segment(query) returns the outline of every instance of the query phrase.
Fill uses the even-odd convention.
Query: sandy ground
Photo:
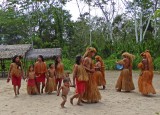
[[[51,95],[44,94],[40,95],[32,96],[27,95],[26,90],[26,83],[24,80],[22,83],[21,94],[17,97],[15,99],[11,83],[7,84],[5,79],[0,79],[0,115],[63,115],[116,115],[160,115],[160,75],[156,74],[155,74],[153,83],[157,93],[156,95],[152,96],[145,97],[140,94],[139,93],[137,88],[138,72],[134,72],[133,74],[133,78],[136,89],[136,90],[130,93],[118,92],[115,91],[114,87],[119,74],[119,71],[106,71],[106,77],[107,81],[106,90],[100,90],[102,96],[102,100],[99,103],[95,104],[85,104],[82,106],[77,106],[76,103],[77,100],[74,100],[74,105],[72,106],[69,102],[69,98],[73,93],[75,88],[71,88],[66,105],[67,108],[63,109],[61,109],[60,104],[62,100],[61,97],[56,97],[56,92]]]

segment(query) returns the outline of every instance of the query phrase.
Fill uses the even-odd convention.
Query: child
[[[63,84],[65,84],[59,88],[61,89],[59,89],[57,95],[58,97],[60,92],[62,89],[62,95],[61,96],[63,100],[61,104],[61,107],[64,108],[66,107],[64,106],[67,100],[67,96],[69,92],[70,88],[69,87],[69,83],[68,79],[64,78],[63,80]]]
[[[46,85],[45,90],[45,92],[49,94],[56,90],[55,76],[55,69],[54,64],[49,64],[49,67],[48,72]]]
[[[30,66],[29,67],[27,75],[28,80],[27,85],[27,92],[29,95],[33,95],[38,94],[37,85],[36,87],[35,77],[34,66],[32,65]]]
[[[73,106],[73,99],[78,97],[78,100],[77,105],[80,105],[81,107],[81,101],[83,96],[85,92],[85,87],[86,89],[85,85],[88,80],[88,76],[84,67],[82,64],[83,58],[80,56],[76,56],[76,64],[74,65],[73,76],[73,84],[75,87],[75,80],[76,82],[76,94],[71,97],[70,102]]]
[[[65,78],[68,79],[70,86],[72,86],[72,83],[69,76],[70,72],[66,72],[65,74]]]
[[[23,76],[23,71],[22,64],[18,55],[15,55],[12,60],[12,63],[11,63],[9,71],[8,76],[7,82],[9,82],[11,78],[13,87],[15,95],[15,96],[19,95],[19,91],[21,86],[21,79]]]
[[[64,66],[62,62],[61,61],[61,57],[59,56],[58,55],[55,59],[55,64],[56,78],[56,86],[59,91],[60,86],[61,88],[61,83],[65,75],[64,74]]]
[[[95,69],[94,76],[98,87],[99,86],[103,86],[103,89],[105,89],[106,82],[105,77],[105,68],[104,63],[101,57],[100,56],[96,56],[95,58],[96,60]]]

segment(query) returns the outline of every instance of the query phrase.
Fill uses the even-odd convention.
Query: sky
[[[76,0],[72,0],[72,1],[67,3],[64,8],[65,9],[69,11],[72,16],[72,20],[76,21],[78,18],[80,14],[79,11]],[[115,15],[123,13],[125,10],[125,8],[122,2],[122,0],[115,0],[116,2],[115,6],[116,10],[116,14]],[[97,7],[91,7],[91,11],[90,12],[91,16],[105,16],[101,13],[103,12]],[[89,11],[89,9],[88,5],[83,2],[78,0],[79,5],[80,9],[80,10],[82,14]],[[7,1],[5,0],[0,0],[0,4],[1,3],[4,1]],[[106,9],[110,9],[109,4],[107,8],[106,6]]]
[[[80,15],[76,0],[72,0],[72,1],[67,3],[65,7],[66,10],[70,11],[70,13],[72,16],[72,20],[77,20],[77,19],[79,16]],[[115,13],[119,14],[123,13],[125,10],[125,8],[122,2],[120,1],[122,0],[115,0],[116,2],[115,7],[117,12]],[[91,7],[90,15],[91,14],[93,16],[104,16],[101,10],[99,10],[101,9],[97,7],[95,8]],[[88,12],[89,12],[89,8],[88,5],[83,2],[78,0],[79,5],[81,12],[81,13]],[[109,9],[109,4],[107,8]]]

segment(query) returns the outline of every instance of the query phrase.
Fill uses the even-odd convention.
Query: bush
[[[154,59],[153,63],[154,61],[154,69],[156,70],[160,70],[160,57],[159,56],[158,58]]]
[[[137,70],[138,68],[137,67],[138,63],[140,63],[142,59],[140,55],[136,54],[138,55],[135,55],[135,59],[133,61],[133,69]]]
[[[112,54],[112,55],[108,57],[108,58],[104,60],[105,66],[106,64],[106,69],[109,70],[114,70],[115,68],[116,62],[122,59],[122,58],[119,54],[115,55],[117,54]],[[141,63],[141,59],[140,55],[136,54],[138,55],[135,55],[135,59],[133,61],[133,69],[138,69],[137,66],[140,61]]]
[[[64,66],[64,70],[66,70],[72,72],[74,63],[74,59],[71,59],[63,58],[63,61],[62,59]]]
[[[115,66],[117,59],[113,59],[111,60],[105,59],[107,60],[104,60],[106,70],[114,70],[115,68]]]

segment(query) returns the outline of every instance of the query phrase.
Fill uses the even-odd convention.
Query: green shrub
[[[62,59],[64,66],[64,70],[66,70],[72,72],[74,63],[74,59],[69,59],[63,58],[63,61]]]
[[[136,54],[138,55],[135,55],[135,59],[133,61],[133,69],[137,70],[138,68],[137,67],[138,63],[140,63],[142,59],[140,55]]]
[[[156,70],[160,70],[160,57],[157,58],[153,60],[154,62],[154,69]]]
[[[107,60],[104,60],[106,70],[114,70],[115,68],[115,66],[117,59],[113,59],[111,60],[105,59]]]

